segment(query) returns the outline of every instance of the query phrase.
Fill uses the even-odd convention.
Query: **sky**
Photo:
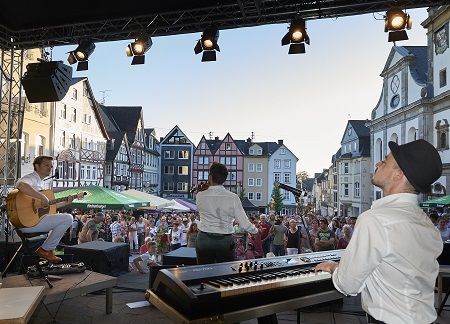
[[[297,171],[305,171],[312,177],[330,166],[332,155],[338,151],[348,120],[368,120],[381,95],[382,80],[380,76],[393,45],[387,41],[389,35],[384,32],[383,12],[365,15],[307,21],[307,31],[310,38],[310,45],[306,45],[306,54],[288,55],[288,46],[281,46],[281,39],[287,32],[289,24],[277,24],[220,31],[218,43],[220,47],[216,62],[201,62],[201,54],[195,55],[193,48],[202,33],[153,37],[153,46],[146,54],[144,65],[131,65],[131,58],[125,55],[126,44],[134,40],[97,43],[95,51],[89,58],[89,70],[78,72],[73,64],[73,77],[88,77],[96,100],[110,106],[143,106],[144,127],[155,129],[157,139],[165,136],[177,124],[193,144],[197,146],[203,134],[208,140],[211,136],[223,139],[228,132],[235,140],[245,140],[252,137],[255,142],[276,142],[282,139],[288,149],[298,158]],[[397,46],[408,46],[427,45],[426,30],[420,25],[427,17],[426,8],[408,10],[413,22],[412,29],[407,31],[410,40],[397,42]],[[51,49],[51,59],[67,62],[67,53],[77,46],[62,46]]]

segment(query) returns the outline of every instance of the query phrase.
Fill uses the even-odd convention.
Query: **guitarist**
[[[39,223],[31,227],[21,228],[22,232],[26,233],[41,232],[49,232],[48,236],[42,245],[38,248],[36,252],[38,256],[55,263],[60,263],[62,259],[54,255],[54,251],[67,229],[72,225],[73,217],[71,214],[63,213],[57,214],[49,214],[40,220]],[[16,187],[22,193],[40,200],[42,208],[49,208],[49,199],[40,191],[45,190],[43,179],[47,177],[51,174],[53,166],[53,158],[49,156],[37,156],[33,162],[34,172],[28,174],[17,180]],[[74,198],[70,196],[67,201],[57,204],[57,208],[65,205],[71,203]]]

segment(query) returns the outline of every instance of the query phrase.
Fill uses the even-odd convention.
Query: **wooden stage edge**
[[[118,278],[91,271],[86,271],[79,273],[64,274],[60,275],[62,278],[61,280],[53,281],[53,288],[49,288],[46,282],[39,278],[28,279],[27,275],[14,275],[3,278],[2,285],[3,288],[31,287],[36,286],[45,286],[43,303],[48,304],[56,302],[60,302],[64,299],[67,299],[105,289],[106,291],[106,314],[112,313],[112,289],[117,283]]]

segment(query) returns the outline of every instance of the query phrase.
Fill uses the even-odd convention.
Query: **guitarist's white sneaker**
[[[56,263],[58,263],[62,261],[62,259],[54,255],[53,251],[47,251],[39,247],[36,251],[36,253],[38,256],[43,258],[49,261]]]

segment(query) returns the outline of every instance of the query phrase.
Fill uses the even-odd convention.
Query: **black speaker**
[[[27,65],[27,71],[21,79],[22,85],[25,91],[27,98],[30,103],[43,102],[50,102],[59,101],[64,98],[71,84],[72,78],[72,67],[63,64],[62,61],[54,61],[46,62],[42,61],[37,63],[31,63]]]

